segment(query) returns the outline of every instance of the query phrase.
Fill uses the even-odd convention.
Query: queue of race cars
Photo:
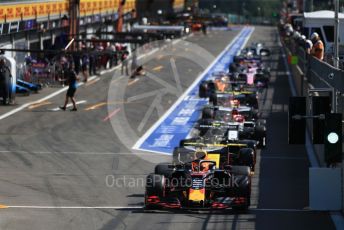
[[[180,141],[180,145],[174,148],[172,162],[156,164],[154,172],[148,175],[146,180],[145,203],[145,209],[160,209],[164,208],[175,209],[225,209],[246,210],[250,207],[251,187],[251,178],[255,169],[257,150],[266,146],[266,121],[260,118],[258,98],[262,91],[269,86],[270,70],[263,61],[265,56],[269,56],[270,52],[260,42],[241,51],[239,55],[235,56],[227,72],[214,72],[210,80],[202,81],[199,85],[199,98],[208,98],[209,102],[202,110],[199,120],[194,125],[192,137]]]

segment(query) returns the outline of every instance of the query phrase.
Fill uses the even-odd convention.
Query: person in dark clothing
[[[121,53],[121,63],[122,61],[121,74],[123,75],[125,71],[127,77],[128,75],[129,77],[129,72],[128,68],[129,62],[128,64],[129,60],[128,62],[129,52],[128,53],[127,48],[124,48]]]
[[[11,78],[12,76],[9,67],[5,64],[5,60],[4,59],[0,59],[0,97],[2,97],[4,106],[5,105],[10,103],[10,100],[11,96],[10,94],[11,82]]]
[[[89,74],[88,76],[88,68],[90,61],[88,56],[85,52],[85,54],[83,54],[82,59],[82,73],[84,77],[84,82],[87,82]]]
[[[202,26],[202,31],[205,36],[207,33],[207,27],[206,23],[203,23]]]
[[[75,71],[74,70],[74,66],[72,63],[69,68],[66,74],[67,74],[67,81],[69,86],[67,91],[64,105],[59,108],[65,111],[70,97],[71,100],[73,105],[73,109],[70,111],[77,111],[76,103],[74,98],[76,90],[78,86],[78,77]]]
[[[89,76],[94,75],[98,74],[96,73],[97,65],[97,56],[94,51],[95,51],[93,46],[92,48],[91,46],[91,49],[89,53],[88,52],[89,62]]]
[[[81,60],[80,55],[76,54],[73,55],[73,59],[75,66],[75,71],[78,75],[80,71],[80,58]]]

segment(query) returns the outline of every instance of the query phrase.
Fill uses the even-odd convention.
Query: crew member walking
[[[70,97],[71,100],[73,105],[73,109],[70,110],[73,111],[77,111],[76,103],[74,98],[76,90],[78,86],[78,77],[75,71],[74,70],[74,64],[71,64],[67,72],[67,80],[69,87],[66,94],[65,102],[63,106],[60,106],[60,109],[65,110],[66,110],[67,105]]]
[[[0,60],[0,97],[2,97],[4,106],[5,105],[8,104],[10,104],[11,97],[10,92],[11,78],[12,76],[9,68],[6,64],[4,59],[2,57]]]

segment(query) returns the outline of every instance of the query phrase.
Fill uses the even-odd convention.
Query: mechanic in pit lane
[[[77,109],[75,99],[75,95],[78,85],[78,81],[79,79],[75,71],[74,70],[74,63],[72,63],[69,67],[67,73],[67,80],[69,87],[66,94],[65,102],[63,106],[60,106],[60,109],[65,111],[70,98],[72,102],[73,106],[74,107],[70,110],[73,111],[77,111]]]

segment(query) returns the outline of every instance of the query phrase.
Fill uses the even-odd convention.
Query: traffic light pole
[[[307,130],[306,119],[312,119],[312,140],[313,144],[324,144],[324,154],[326,165],[332,167],[342,162],[342,114],[337,112],[337,101],[338,95],[334,88],[316,88],[308,90],[308,101],[312,103],[308,109],[306,97],[291,97],[289,101],[288,126],[288,140],[289,144],[305,144],[305,138],[299,134],[303,133]]]

